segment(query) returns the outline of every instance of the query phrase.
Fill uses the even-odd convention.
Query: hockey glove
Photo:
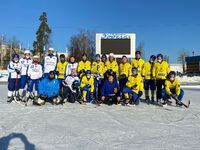
[[[20,74],[20,71],[17,69],[15,69],[16,73],[19,74]]]
[[[143,92],[141,91],[140,92],[139,90],[138,95],[140,98],[143,94]]]

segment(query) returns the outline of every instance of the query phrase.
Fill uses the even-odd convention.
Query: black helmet
[[[65,58],[65,55],[64,54],[60,54],[60,58]]]
[[[51,81],[52,80],[55,78],[55,71],[50,71],[48,77]],[[54,77],[51,76],[52,74],[53,76]]]
[[[73,81],[72,85],[72,89],[75,90],[79,88],[80,86],[80,82],[78,80],[74,80],[76,81]]]

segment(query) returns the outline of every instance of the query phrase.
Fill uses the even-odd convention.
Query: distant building
[[[200,56],[190,56],[185,58],[186,64],[186,72],[189,74],[200,74]]]

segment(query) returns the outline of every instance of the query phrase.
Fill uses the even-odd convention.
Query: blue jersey
[[[116,93],[119,94],[119,85],[116,79],[115,81],[114,79],[113,83],[111,83],[107,80],[106,80],[103,85],[102,89],[101,90],[101,96],[111,96],[115,95],[114,90],[116,87],[117,89],[118,92]]]
[[[59,94],[59,90],[60,86],[59,81],[56,79],[51,80],[48,78],[44,78],[39,84],[39,95],[44,94],[48,96],[49,97],[57,96]]]

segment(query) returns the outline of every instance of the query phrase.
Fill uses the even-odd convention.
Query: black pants
[[[72,90],[67,86],[66,88],[64,85],[63,90],[63,99],[67,98],[68,100],[68,102],[73,103],[75,103],[77,95],[77,93],[72,92]]]
[[[162,98],[162,92],[161,94],[162,90],[161,92],[162,89],[165,85],[165,79],[159,79],[161,80],[156,80],[156,86],[157,90],[156,94],[157,100]]]

